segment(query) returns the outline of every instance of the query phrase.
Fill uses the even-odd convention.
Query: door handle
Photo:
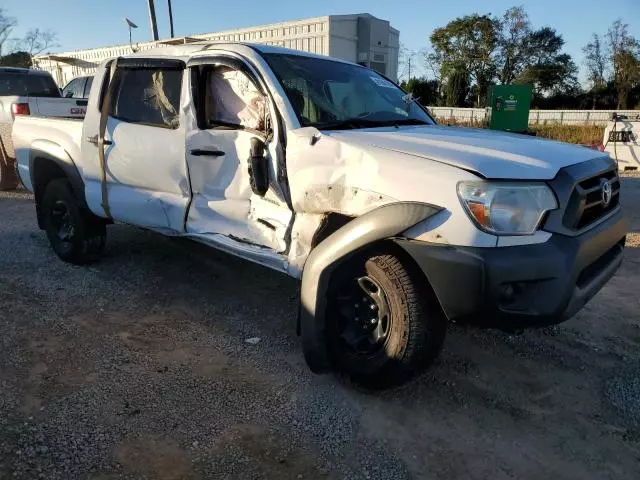
[[[97,148],[98,144],[98,135],[93,135],[95,136],[88,137],[87,140],[90,143],[96,146]],[[112,145],[113,142],[111,140],[105,139],[104,140],[104,145]]]
[[[196,156],[210,156],[217,157],[224,156],[225,154],[226,153],[218,150],[192,149],[190,152],[191,155]]]
[[[76,103],[76,105],[81,106],[87,106],[88,104],[88,100],[77,100]]]

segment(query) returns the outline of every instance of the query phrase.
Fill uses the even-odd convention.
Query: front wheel
[[[447,321],[426,281],[409,261],[389,252],[365,256],[344,266],[333,277],[329,292],[328,316],[329,350],[336,369],[343,371],[356,382],[370,388],[386,388],[404,383],[427,368],[439,354],[445,337]]]
[[[89,263],[97,259],[104,249],[106,241],[106,228],[104,222],[82,208],[74,194],[69,183],[66,179],[54,179],[46,186],[41,205],[43,225],[51,245],[57,255],[63,260],[70,263],[80,265]]]

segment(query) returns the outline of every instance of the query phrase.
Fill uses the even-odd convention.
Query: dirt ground
[[[295,331],[297,283],[282,275],[192,243],[166,238],[127,226],[110,226],[107,256],[91,267],[66,266],[53,255],[43,233],[37,229],[31,195],[0,193],[0,478],[94,479],[139,478],[178,479],[216,478],[249,479],[376,478],[501,479],[510,478],[573,479],[640,478],[640,176],[624,178],[623,197],[632,230],[623,268],[579,315],[556,328],[527,331],[519,335],[452,326],[441,358],[426,375],[405,387],[381,393],[364,392],[336,376],[315,376],[306,369]],[[245,341],[257,337],[256,345]]]

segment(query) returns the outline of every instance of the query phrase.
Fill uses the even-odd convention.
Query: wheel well
[[[33,162],[33,184],[36,207],[37,219],[39,228],[43,228],[41,216],[41,201],[47,185],[53,180],[59,178],[67,178],[65,171],[53,160],[46,158],[36,158]]]
[[[312,248],[314,248],[329,236],[348,223],[356,217],[349,216],[332,212],[324,216],[312,239]]]

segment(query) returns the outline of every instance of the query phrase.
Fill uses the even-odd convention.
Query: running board
[[[284,273],[288,273],[288,264],[287,257],[277,253],[268,248],[236,240],[220,234],[207,234],[187,233],[182,236],[196,241],[236,256]]]

